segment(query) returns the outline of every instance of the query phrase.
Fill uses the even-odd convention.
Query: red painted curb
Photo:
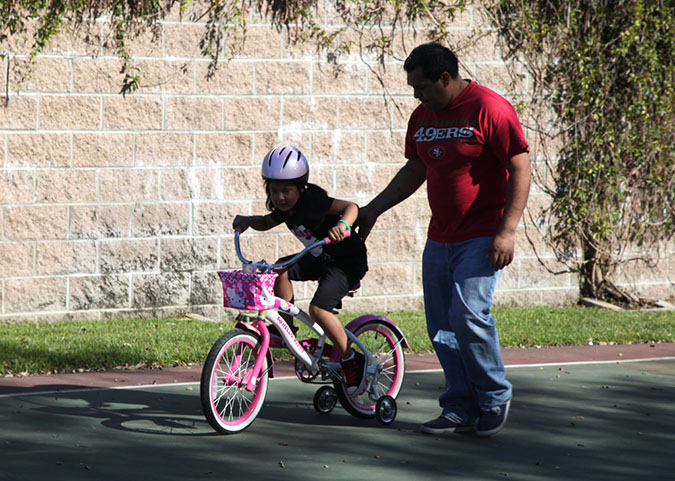
[[[198,383],[201,375],[201,366],[159,369],[119,370],[114,371],[48,375],[44,376],[6,377],[0,378],[0,395],[12,395],[24,393],[49,392],[61,392],[87,389],[127,387],[181,383]],[[656,344],[627,344],[608,346],[579,346],[540,348],[507,348],[502,351],[502,356],[506,365],[510,367],[537,364],[559,364],[585,362],[603,362],[635,360],[657,358],[675,358],[675,343],[660,343]],[[406,355],[406,370],[417,371],[441,369],[434,353],[421,355],[412,354]],[[282,361],[275,363],[275,377],[294,376],[293,361]]]

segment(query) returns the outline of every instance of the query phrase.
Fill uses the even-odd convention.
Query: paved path
[[[126,370],[86,373],[64,374],[44,376],[10,377],[0,378],[0,396],[21,393],[77,390],[82,389],[139,386],[199,382],[202,366],[146,370]],[[608,346],[581,346],[546,348],[508,348],[501,351],[505,364],[510,367],[531,365],[566,363],[619,361],[675,357],[675,343],[660,343],[656,344],[627,344]],[[419,371],[440,369],[436,356],[432,354],[406,356],[406,371]],[[275,377],[294,376],[292,361],[275,363]]]
[[[224,480],[437,481],[478,481],[508,479],[524,481],[555,480],[625,481],[673,479],[675,372],[674,345],[655,345],[528,350],[505,350],[509,379],[514,385],[514,398],[506,429],[488,440],[465,434],[423,435],[418,425],[438,413],[437,399],[444,382],[433,356],[408,356],[409,372],[398,400],[399,412],[392,426],[382,427],[374,420],[353,418],[339,406],[329,415],[319,415],[311,405],[316,386],[281,377],[271,382],[266,402],[258,418],[246,431],[230,436],[218,436],[205,420],[200,407],[198,386],[199,368],[142,372],[137,371],[26,378],[4,378],[0,384],[7,390],[23,390],[24,394],[0,395],[0,481],[80,481],[159,480],[163,481]],[[57,387],[75,389],[70,392],[24,392],[34,388],[45,391]],[[113,384],[127,389],[85,389]],[[631,358],[669,358],[657,360],[627,361]]]

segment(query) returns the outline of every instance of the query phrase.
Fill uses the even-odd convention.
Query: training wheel
[[[320,414],[327,414],[331,412],[335,407],[338,400],[337,395],[334,389],[330,386],[323,386],[317,390],[314,396],[313,403],[314,409]]]
[[[379,398],[376,404],[376,417],[378,421],[382,424],[386,425],[392,423],[396,417],[397,411],[397,407],[396,402],[393,397],[386,395]]]

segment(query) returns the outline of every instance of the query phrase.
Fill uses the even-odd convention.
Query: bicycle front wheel
[[[268,361],[265,356],[261,373],[252,391],[245,390],[247,374],[252,371],[259,353],[260,338],[251,332],[235,329],[222,336],[214,345],[207,356],[201,376],[200,393],[202,407],[205,417],[213,429],[224,434],[240,432],[253,423],[263,405],[268,386]]]
[[[373,375],[368,375],[365,392],[358,396],[351,397],[346,393],[344,385],[341,381],[335,381],[334,386],[338,399],[345,410],[356,417],[367,418],[375,418],[377,400],[386,395],[390,396],[395,399],[400,392],[403,382],[405,367],[405,360],[402,343],[397,334],[385,322],[373,321],[360,326],[354,333],[360,341],[368,349],[378,362],[380,371],[376,381]],[[375,400],[371,399],[370,393],[374,382]]]

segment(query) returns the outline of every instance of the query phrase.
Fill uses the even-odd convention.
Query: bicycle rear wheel
[[[366,391],[359,396],[351,397],[347,395],[344,384],[338,380],[334,382],[335,391],[341,404],[345,410],[356,417],[367,418],[375,418],[377,400],[383,396],[388,395],[395,399],[400,392],[403,382],[405,367],[405,360],[402,343],[395,332],[385,323],[377,321],[373,321],[359,327],[354,333],[380,364],[381,370],[375,386],[376,399],[372,400],[369,395],[370,387],[374,381],[374,377],[368,374]]]
[[[211,349],[206,359],[201,376],[200,393],[202,407],[205,417],[213,429],[224,434],[239,432],[247,428],[256,418],[264,402],[268,386],[268,361],[265,356],[261,374],[253,391],[246,391],[244,379],[253,368],[258,355],[260,339],[256,334],[239,329],[235,329],[222,336]]]

